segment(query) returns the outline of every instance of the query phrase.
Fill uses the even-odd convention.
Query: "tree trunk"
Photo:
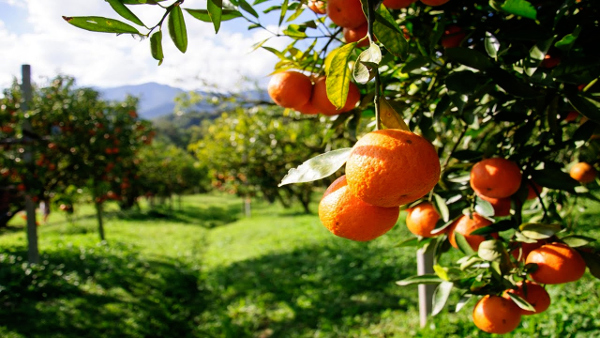
[[[102,203],[95,202],[98,224],[98,228],[101,241],[105,241],[105,236],[103,224],[103,212]]]

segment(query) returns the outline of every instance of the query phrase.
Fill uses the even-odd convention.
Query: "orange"
[[[368,241],[376,238],[388,232],[396,223],[399,215],[399,207],[385,208],[377,207],[364,202],[353,195],[348,188],[347,183],[346,176],[342,176],[333,182],[325,192],[323,197],[319,205],[319,217],[323,225],[331,232],[337,236],[357,241]]]
[[[366,23],[354,29],[350,28],[343,28],[344,40],[348,43],[355,42],[367,36],[368,32],[368,24]],[[356,45],[358,47],[364,47],[369,46],[369,39],[365,39]]]
[[[526,260],[526,264],[536,263],[538,267],[536,271],[531,273],[532,280],[542,284],[558,284],[576,281],[582,277],[585,272],[586,266],[585,262],[578,252],[565,244],[561,243],[550,243],[542,246],[530,252]]]
[[[390,9],[398,9],[405,8],[412,4],[413,3],[417,1],[415,0],[384,0],[383,3],[384,6]]]
[[[477,194],[493,198],[504,198],[510,196],[519,190],[522,176],[520,169],[515,162],[501,158],[489,158],[476,163],[472,168],[470,174],[470,185]]]
[[[492,224],[492,222],[476,213],[473,213],[471,218],[467,215],[462,216],[451,226],[450,231],[449,239],[450,243],[454,248],[458,248],[455,238],[455,233],[459,233],[464,236],[467,241],[473,250],[477,251],[481,243],[485,240],[485,236],[479,235],[471,235],[471,232],[483,227],[488,226]]]
[[[527,183],[528,191],[527,200],[535,199],[539,196],[537,195],[542,193],[543,187],[536,183],[532,181],[528,181]]]
[[[416,235],[424,237],[433,237],[441,234],[444,231],[435,234],[431,234],[440,218],[440,216],[434,207],[430,202],[423,202],[414,207],[407,209],[406,224],[409,231]]]
[[[478,301],[474,308],[472,316],[474,324],[480,329],[489,333],[503,334],[508,333],[517,328],[520,323],[521,317],[520,308],[512,301],[496,295],[486,295]]]
[[[511,199],[507,197],[505,198],[492,198],[481,195],[478,195],[480,198],[490,203],[492,206],[494,210],[494,216],[501,217],[510,215],[511,205]]]
[[[440,6],[448,2],[450,0],[421,0],[422,3],[426,5],[434,7],[435,6]]]
[[[321,77],[315,82],[310,103],[321,113],[325,115],[335,115],[352,110],[357,105],[360,100],[360,92],[358,88],[354,83],[350,82],[348,94],[344,107],[339,110],[333,105],[327,96],[326,87],[326,77]]]
[[[547,310],[551,303],[551,299],[548,293],[545,288],[538,284],[530,281],[525,281],[525,283],[521,282],[517,282],[517,289],[511,289],[506,291],[506,292],[515,294],[526,300],[530,304],[534,307],[535,311],[530,311],[519,308],[521,315],[530,315],[537,314],[543,312]],[[509,299],[509,295],[505,295],[505,299]]]
[[[310,100],[309,102],[300,107],[296,108],[296,110],[303,114],[308,115],[315,115],[319,113],[319,110],[311,104]]]
[[[346,164],[346,173],[350,189],[357,197],[368,203],[383,207],[393,207],[413,202],[426,194],[437,184],[440,174],[440,165],[437,153],[432,144],[424,138],[409,131],[394,129],[385,129],[369,133],[360,138],[353,147]]]
[[[308,6],[311,10],[317,14],[326,14],[326,5],[324,1],[316,0],[309,0],[308,2]]]
[[[363,11],[361,1],[359,0],[327,0],[327,14],[331,21],[341,27],[356,28],[367,22],[366,17]]]
[[[455,25],[451,25],[446,27],[443,35],[440,42],[443,47],[447,49],[448,48],[453,48],[458,47],[467,34],[463,32],[461,28]]]
[[[284,71],[273,75],[270,80],[268,86],[268,92],[273,101],[279,106],[287,108],[295,108],[303,106],[310,100],[312,89],[312,83],[309,77],[301,73],[294,71]]]
[[[585,162],[579,162],[572,166],[569,173],[572,178],[582,183],[590,183],[594,181],[597,175],[597,173],[593,166]]]
[[[569,111],[565,117],[564,116],[564,121],[568,122],[572,122],[576,120],[580,115],[579,112],[575,111]]]

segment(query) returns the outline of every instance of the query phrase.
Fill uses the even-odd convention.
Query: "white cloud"
[[[253,78],[265,82],[265,76],[269,74],[277,61],[276,57],[264,50],[248,53],[254,43],[268,37],[268,32],[255,30],[250,33],[236,33],[226,27],[233,22],[223,22],[220,33],[215,35],[212,25],[198,21],[188,15],[185,16],[188,29],[188,52],[182,55],[174,46],[164,25],[163,43],[165,59],[160,68],[150,54],[148,39],[140,41],[129,36],[88,32],[68,25],[61,16],[80,16],[93,15],[117,18],[105,1],[57,0],[24,0],[28,14],[29,32],[19,32],[11,29],[9,18],[3,18],[0,12],[0,47],[3,61],[0,65],[0,87],[4,88],[14,77],[19,75],[21,64],[31,64],[34,81],[62,74],[74,76],[80,85],[93,86],[113,86],[142,83],[152,81],[190,89],[200,88],[205,83],[213,84],[226,89],[235,89],[242,76]],[[153,6],[131,7],[145,23],[153,23],[158,21],[163,12]],[[184,4],[189,8],[205,8],[205,1],[189,0]],[[274,40],[273,46],[282,46],[286,41]],[[12,0],[0,0],[11,5],[16,2]]]

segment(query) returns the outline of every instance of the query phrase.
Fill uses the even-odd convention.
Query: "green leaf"
[[[63,16],[63,19],[72,25],[85,30],[97,32],[112,33],[122,34],[123,33],[138,34],[139,36],[140,32],[137,29],[130,25],[117,20],[101,17],[94,16],[76,17],[67,17]]]
[[[575,188],[581,184],[569,176],[571,175],[556,168],[547,167],[543,169],[533,171],[531,175],[531,180],[542,186],[547,188],[554,189],[562,190],[570,192],[575,193]]]
[[[461,259],[457,262],[460,264],[459,269],[464,271],[474,265],[482,262],[481,258],[477,256],[466,256]]]
[[[444,281],[438,285],[433,294],[432,305],[432,316],[437,315],[444,307],[448,299],[452,289],[454,285],[452,282]]]
[[[412,276],[400,281],[397,281],[396,284],[400,286],[406,286],[416,284],[436,284],[440,283],[444,281],[434,274],[423,274],[425,275],[420,275]]]
[[[281,26],[284,20],[289,4],[289,0],[284,0],[281,6],[280,13],[279,23],[278,23],[280,27]]]
[[[452,61],[457,62],[466,66],[480,70],[485,70],[492,67],[494,65],[487,56],[475,50],[467,48],[461,47],[454,48],[446,49],[445,53],[448,59]]]
[[[466,255],[470,255],[475,253],[475,252],[466,239],[463,235],[457,232],[454,233],[456,243],[459,249],[460,250]]]
[[[338,109],[340,109],[344,106],[347,99],[351,74],[348,64],[349,59],[356,45],[356,42],[345,45],[333,51],[326,79],[326,87],[327,95],[332,104]]]
[[[242,9],[250,14],[256,18],[260,18],[258,14],[250,4],[245,0],[239,0],[239,4]]]
[[[584,260],[591,274],[598,279],[600,279],[600,254],[597,252],[594,253],[582,250],[577,250],[580,254]]]
[[[352,149],[353,148],[342,148],[325,153],[312,158],[306,161],[298,167],[289,170],[288,174],[284,177],[279,185],[279,187],[287,184],[309,182],[321,179],[331,175],[344,165]]]
[[[375,20],[373,26],[373,32],[378,41],[393,55],[405,60],[408,52],[408,44],[403,33],[388,10],[382,4],[375,14]]]
[[[162,46],[162,31],[160,30],[151,35],[150,40],[151,50],[151,54],[153,58],[159,61],[159,65],[163,64],[162,63],[164,58]]]
[[[419,238],[414,237],[406,240],[405,240],[397,245],[397,247],[415,247],[419,245]]]
[[[445,281],[449,281],[450,279],[448,275],[448,269],[443,267],[438,264],[433,265],[433,269],[438,277]]]
[[[490,217],[494,216],[495,212],[493,207],[491,203],[477,196],[476,198],[475,209],[476,212],[485,217]]]
[[[513,302],[522,309],[533,312],[535,311],[535,308],[529,303],[526,300],[512,292],[508,292],[506,293]]]
[[[182,10],[179,5],[175,5],[172,9],[169,15],[168,21],[168,25],[170,36],[176,47],[183,53],[185,53],[187,49],[188,40],[187,39],[187,32]]]
[[[450,212],[447,205],[445,200],[439,195],[434,193],[433,195],[435,203],[436,209],[439,211],[441,218],[444,222],[448,222],[450,219]]]
[[[578,38],[581,31],[581,26],[577,26],[573,32],[573,33],[565,35],[563,38],[555,43],[554,46],[564,51],[569,51],[574,44],[577,39]]]
[[[208,10],[196,9],[185,9],[191,16],[203,22],[212,22]],[[228,21],[237,18],[242,17],[242,14],[238,11],[233,9],[229,9],[223,8],[221,14],[221,22]]]
[[[487,74],[491,76],[495,83],[508,93],[515,96],[528,98],[531,97],[540,96],[531,86],[507,71],[499,68],[493,68],[486,71]]]
[[[523,0],[508,0],[500,7],[505,11],[511,14],[513,14],[534,20],[536,20],[537,16],[537,12],[534,6],[527,1]]]
[[[514,228],[516,224],[512,219],[507,219],[499,222],[494,223],[488,226],[477,229],[474,231],[469,234],[471,235],[486,235],[503,231],[509,230]]]
[[[525,64],[525,73],[530,76],[534,74],[540,64],[544,59],[546,55],[552,44],[554,37],[545,40],[539,41],[530,49],[529,56]]]
[[[486,31],[485,41],[484,42],[486,51],[491,58],[497,59],[500,46],[500,44],[497,38],[491,33]]]
[[[458,312],[473,298],[471,294],[464,294],[458,302],[455,309],[455,312]]]
[[[401,70],[401,72],[405,73],[409,73],[414,70],[425,66],[429,64],[430,62],[429,58],[419,56],[405,63]]]
[[[446,86],[449,91],[455,92],[461,94],[471,94],[475,92],[480,86],[479,82],[475,73],[471,71],[465,70],[463,71],[456,71],[451,73],[446,77],[445,82]]]
[[[166,0],[123,0],[122,2],[127,5],[156,5],[157,3],[165,1]]]
[[[570,104],[579,112],[586,117],[595,122],[600,124],[600,104],[586,97],[576,93],[568,93],[567,98]]]
[[[302,27],[296,24],[289,24],[286,29],[283,30],[283,33],[287,36],[294,38],[301,39],[307,37],[307,35],[305,32],[305,27]]]
[[[222,18],[223,5],[222,0],[207,0],[207,11],[215,29],[215,33],[218,33],[221,24]]]
[[[483,241],[480,245],[478,249],[478,256],[485,260],[490,262],[495,261],[500,262],[507,254],[505,249],[501,241],[495,239]]]
[[[576,235],[570,235],[572,236],[567,236],[560,239],[564,242],[564,243],[573,248],[578,247],[582,247],[588,244],[596,241],[596,239],[588,237]]]
[[[378,66],[382,59],[382,55],[381,50],[377,44],[372,42],[369,48],[363,51],[359,56],[353,68],[353,76],[356,82],[363,84],[365,84],[371,80],[375,75],[376,70]]]
[[[122,1],[123,0],[106,0],[115,11],[116,12],[122,17],[138,25],[143,26],[144,26],[143,22],[127,7],[126,7]]]
[[[561,225],[555,224],[530,223],[529,223],[525,223],[519,226],[520,232],[525,236],[529,238],[538,240],[542,239],[546,239],[552,237],[558,232],[562,230]]]

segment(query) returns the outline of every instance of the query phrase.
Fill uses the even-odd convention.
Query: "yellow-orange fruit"
[[[585,262],[581,256],[577,251],[563,243],[550,243],[542,246],[530,252],[526,260],[526,264],[534,263],[538,266],[537,270],[531,273],[531,278],[535,281],[542,284],[559,284],[571,282],[579,280],[585,272],[586,266]]]
[[[496,295],[486,295],[475,305],[472,316],[474,324],[480,329],[488,333],[505,334],[514,330],[519,326],[521,319],[520,308],[512,301]]]
[[[409,231],[416,235],[424,237],[433,237],[441,234],[444,231],[434,234],[431,233],[435,228],[440,216],[433,206],[430,202],[423,202],[411,208],[407,209],[406,224]]]
[[[362,9],[362,5],[360,0],[327,0],[327,14],[331,21],[341,27],[356,28],[367,22],[366,17]]]
[[[343,28],[344,40],[348,43],[355,42],[367,36],[368,30],[368,26],[366,23],[354,29],[350,28]],[[365,47],[369,45],[369,39],[364,39],[355,46],[360,47]]]
[[[435,149],[429,141],[422,137],[409,131],[394,129],[385,129],[369,133],[360,138],[353,148],[346,163],[346,174],[350,188],[355,195],[366,202],[377,206],[386,207],[398,206],[412,202],[427,194],[438,182],[440,174],[440,167],[439,158]]]
[[[593,166],[585,162],[579,162],[572,166],[569,173],[572,178],[582,183],[590,183],[594,181],[597,175],[597,173]]]
[[[268,86],[268,92],[273,101],[278,105],[282,107],[295,109],[304,105],[310,100],[313,87],[312,83],[309,77],[301,73],[294,71],[284,71],[273,75],[270,80]]]
[[[398,9],[405,8],[412,4],[413,3],[417,1],[415,0],[384,0],[383,3],[384,6],[390,9]]]
[[[525,281],[525,283],[521,282],[517,282],[517,289],[512,289],[505,291],[508,293],[512,293],[517,295],[524,299],[531,305],[532,305],[535,311],[530,311],[519,308],[521,315],[531,315],[540,313],[546,311],[549,307],[551,303],[551,299],[548,293],[545,288],[538,284],[530,281]],[[509,299],[509,296],[505,294],[504,297]]]
[[[522,177],[521,170],[515,162],[501,158],[489,158],[476,163],[472,168],[470,174],[470,185],[477,194],[493,198],[504,198],[510,196],[519,190]]]
[[[357,241],[367,241],[372,240],[388,232],[396,224],[399,214],[399,207],[386,208],[378,207],[369,204],[355,197],[348,188],[347,184],[346,177],[342,176],[332,183],[326,191],[319,205],[319,217],[323,225],[331,232],[337,236]]]
[[[462,216],[452,225],[450,229],[448,238],[451,244],[454,248],[458,248],[455,237],[455,233],[459,233],[464,236],[467,241],[473,250],[477,251],[481,243],[485,241],[485,237],[481,235],[471,235],[472,232],[480,228],[491,225],[492,222],[476,213],[473,213],[471,218],[467,215]]]

